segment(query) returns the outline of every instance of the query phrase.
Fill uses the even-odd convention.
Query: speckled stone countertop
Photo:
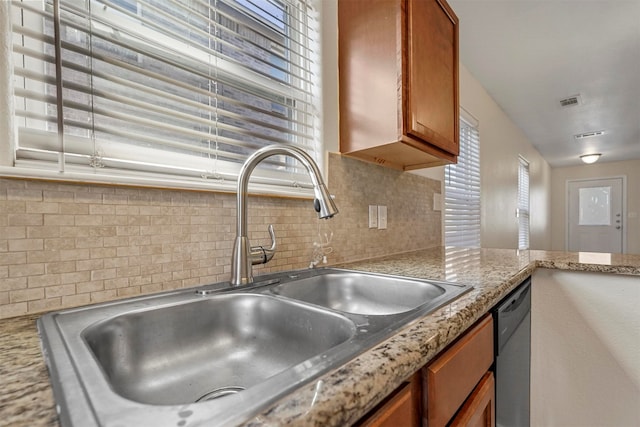
[[[341,267],[373,272],[456,282],[474,285],[473,290],[431,314],[412,322],[393,336],[339,368],[322,376],[285,397],[258,416],[247,422],[245,426],[347,426],[356,421],[469,327],[537,268],[546,268],[619,274],[640,275],[640,255],[613,255],[491,249],[455,249],[436,248],[343,265]],[[58,426],[56,411],[48,376],[41,353],[35,323],[36,315],[0,320],[0,426]]]

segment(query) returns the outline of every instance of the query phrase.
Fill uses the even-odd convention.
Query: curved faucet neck
[[[268,146],[261,149],[252,154],[245,162],[240,170],[237,185],[237,214],[236,235],[246,237],[248,228],[247,223],[247,204],[248,186],[249,180],[253,171],[258,164],[269,157],[277,155],[288,155],[298,160],[305,166],[309,173],[314,189],[320,185],[322,179],[320,171],[313,159],[303,150],[293,146],[283,146]]]
[[[313,184],[315,197],[314,207],[321,218],[329,218],[338,213],[337,209],[330,196],[322,178],[321,173],[317,165],[309,154],[297,147],[284,145],[271,145],[258,150],[247,159],[240,170],[237,186],[237,213],[236,236],[233,249],[231,271],[231,284],[235,286],[253,283],[252,267],[253,263],[251,255],[251,247],[248,240],[247,205],[248,181],[257,164],[269,157],[276,155],[286,155],[294,158],[301,162],[307,170]]]

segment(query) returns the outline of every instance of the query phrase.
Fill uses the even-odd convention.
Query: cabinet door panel
[[[426,0],[416,1],[408,0],[408,62],[407,69],[408,81],[406,87],[407,112],[405,125],[407,133],[424,140],[448,152],[457,155],[459,151],[458,144],[459,125],[458,74],[458,22],[456,16],[446,3],[436,0]]]
[[[429,427],[444,427],[459,409],[493,363],[493,323],[491,315],[488,314],[433,362],[423,369],[423,385],[426,397],[425,408]]]
[[[338,13],[340,140],[340,152],[373,163],[402,170],[409,170],[455,163],[458,154],[459,122],[458,79],[458,35],[457,18],[445,0],[338,0]]]
[[[421,423],[420,407],[421,401],[421,389],[420,373],[418,372],[412,376],[409,382],[400,387],[394,393],[387,401],[358,423],[356,427],[420,427]]]
[[[474,390],[452,422],[449,427],[495,427],[495,383],[492,371],[487,373]]]

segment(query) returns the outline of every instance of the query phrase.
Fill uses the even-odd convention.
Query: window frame
[[[9,137],[0,142],[0,154],[7,152],[0,161],[0,176],[23,178],[38,178],[61,181],[138,186],[149,187],[193,189],[228,192],[235,192],[237,175],[243,162],[228,165],[229,169],[207,176],[194,172],[194,176],[171,175],[147,170],[143,167],[123,173],[121,167],[110,170],[84,167],[65,162],[64,172],[54,169],[37,167],[38,159],[22,161],[17,165],[16,152],[20,147],[18,143],[18,129],[13,125],[8,128]],[[294,179],[283,178],[276,173],[264,172],[260,171],[253,176],[250,185],[250,192],[258,194],[308,198],[313,196],[310,182],[306,180],[306,173],[290,174]],[[312,103],[314,107],[315,120],[313,126],[312,155],[322,170],[324,166],[325,149],[320,137],[322,133],[321,109],[322,103],[321,64],[318,60],[315,76],[319,83],[314,86]],[[11,72],[7,77],[10,99],[8,109],[15,118],[15,102],[13,92],[13,81],[14,77],[12,61],[8,61],[5,68]],[[316,16],[308,19],[316,19],[315,36],[313,42],[316,46],[315,56],[321,55],[321,29],[320,20]],[[0,9],[0,20],[11,23],[12,5],[8,5]],[[0,40],[8,38],[11,46],[12,32],[0,30]],[[7,88],[7,81],[0,83],[0,91]],[[75,143],[74,138],[69,138],[69,144]],[[9,59],[13,59],[13,53],[9,52]],[[282,186],[284,180],[291,181]],[[308,0],[313,4],[318,0]],[[319,10],[316,3],[315,10]]]

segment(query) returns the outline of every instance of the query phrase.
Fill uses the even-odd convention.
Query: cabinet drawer
[[[492,316],[488,314],[434,361],[423,369],[423,377],[426,401],[425,406],[426,417],[429,427],[439,427],[447,424],[471,393],[493,363],[493,325]]]
[[[495,427],[495,381],[492,372],[487,372],[465,403],[451,423],[449,427]]]
[[[356,424],[357,427],[420,427],[420,371],[412,376],[408,382],[402,385],[385,401]]]

